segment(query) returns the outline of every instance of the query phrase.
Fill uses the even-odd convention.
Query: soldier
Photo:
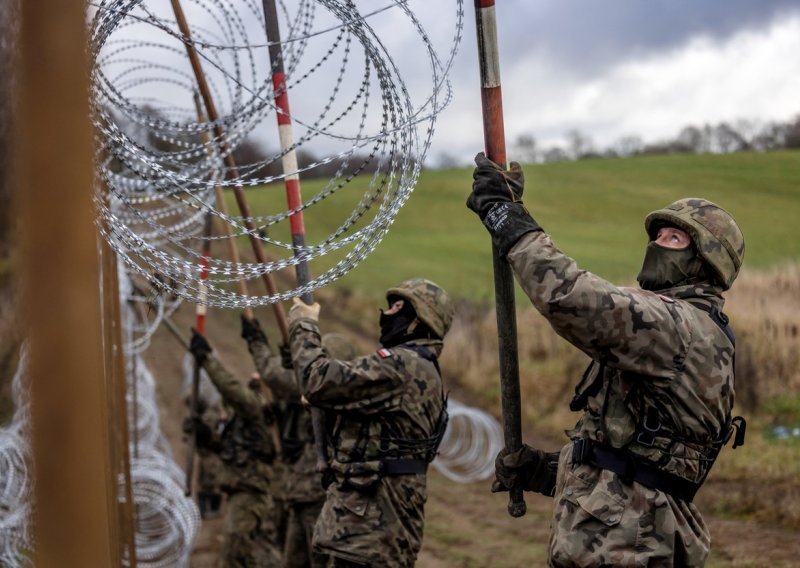
[[[279,491],[286,501],[288,512],[287,526],[283,548],[283,563],[288,568],[303,568],[309,566],[324,566],[323,560],[313,553],[312,542],[313,530],[325,500],[325,490],[322,485],[322,473],[316,470],[316,456],[310,414],[301,402],[300,389],[292,370],[291,355],[281,346],[281,355],[274,354],[257,320],[243,319],[242,335],[248,342],[248,346],[262,378],[282,404],[280,423],[282,450],[281,460],[286,468],[283,487]],[[341,334],[327,333],[322,338],[322,346],[329,357],[342,360],[350,360],[356,357],[355,346]]]
[[[272,420],[271,412],[260,393],[261,382],[258,377],[245,385],[231,375],[211,353],[211,348],[203,336],[193,330],[190,349],[198,364],[202,366],[220,393],[224,401],[233,411],[219,437],[199,420],[191,424],[199,447],[208,447],[218,452],[224,465],[220,483],[228,497],[223,527],[224,539],[220,567],[278,567],[282,565],[276,534],[274,505],[270,492],[270,477],[269,466],[275,458],[275,450],[267,423]]]
[[[578,386],[569,408],[584,412],[559,455],[527,447],[509,455],[502,451],[496,461],[495,491],[518,487],[554,496],[554,512],[549,550],[550,566],[703,566],[710,548],[709,532],[692,500],[721,449],[736,429],[735,447],[744,442],[744,420],[731,417],[734,395],[734,338],[721,311],[723,304],[722,292],[732,286],[745,254],[743,236],[731,215],[705,199],[685,198],[646,216],[645,227],[650,240],[638,281],[642,289],[621,288],[578,268],[575,261],[561,253],[522,204],[523,176],[517,163],[505,172],[480,153],[476,158],[473,188],[466,205],[480,216],[499,252],[511,265],[523,289],[555,331],[593,359]]]
[[[198,461],[198,487],[197,498],[202,520],[219,517],[221,511],[222,497],[220,486],[220,477],[223,467],[222,463],[217,452],[212,451],[207,445],[197,447]],[[211,431],[218,431],[224,420],[221,400],[215,400],[209,403],[206,397],[201,394],[197,402],[197,412],[199,420],[209,427]],[[193,427],[189,426],[190,432]]]
[[[275,516],[276,537],[279,550],[283,551],[286,541],[289,508],[286,498],[286,489],[292,485],[291,474],[287,462],[287,456],[291,462],[294,451],[292,446],[294,441],[284,436],[285,426],[293,421],[291,403],[297,391],[296,381],[291,366],[291,360],[287,350],[282,351],[285,355],[274,354],[258,320],[241,315],[242,327],[241,336],[247,343],[257,371],[257,375],[270,390],[274,398],[272,409],[278,424],[281,441],[281,455],[271,465],[271,492],[275,506],[274,510]]]
[[[332,359],[322,347],[318,324],[319,304],[309,306],[297,299],[289,313],[291,350],[295,368],[308,403],[325,411],[328,443],[331,450],[326,500],[315,527],[313,541],[316,552],[329,556],[327,565],[333,567],[384,566],[413,566],[422,543],[427,466],[433,459],[446,426],[446,403],[438,363],[444,337],[452,322],[454,307],[444,290],[430,281],[415,278],[387,290],[388,309],[380,313],[381,349],[372,354],[348,361]]]

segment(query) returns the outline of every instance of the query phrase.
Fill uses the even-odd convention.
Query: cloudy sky
[[[513,156],[514,141],[521,135],[534,136],[540,149],[565,144],[565,132],[576,129],[590,138],[598,149],[608,148],[624,136],[640,136],[646,143],[674,138],[684,126],[745,119],[763,122],[789,120],[800,112],[800,3],[795,0],[556,0],[496,0],[507,143]],[[465,164],[483,146],[473,2],[464,1],[462,40],[451,71],[453,102],[440,114],[428,161],[435,164],[443,154]],[[341,47],[327,57],[325,53],[335,40],[337,20],[329,9],[338,2],[320,2],[310,41],[294,77],[315,69],[291,94],[293,115],[310,125],[328,102],[328,93],[335,93],[336,103],[343,106],[355,96],[363,74],[363,55],[352,49],[344,82],[333,85],[346,54]],[[397,6],[367,17],[374,38],[391,57],[416,105],[424,101],[431,91],[432,78],[419,34]],[[180,44],[172,52],[139,46],[135,60],[122,51],[129,67],[149,57],[158,64],[136,72],[167,77],[161,82],[131,80],[137,73],[118,75],[145,94],[191,107],[191,74]],[[457,0],[407,0],[443,60],[448,58],[457,20]],[[230,18],[205,15],[201,6],[224,5],[227,1],[183,0],[196,35],[217,38]],[[251,44],[265,45],[260,2],[241,0],[238,10],[244,35]],[[164,36],[163,31],[145,25],[120,28],[147,40]],[[392,0],[355,0],[363,14],[394,4]],[[353,113],[335,126],[346,136],[355,136],[359,118]],[[380,100],[370,103],[367,131],[380,123]],[[141,4],[170,18],[169,4],[156,0]],[[265,70],[266,49],[254,52],[255,68]],[[236,68],[223,63],[217,70],[205,65],[210,75]],[[287,15],[299,4],[286,0]],[[291,35],[283,17],[283,40]],[[172,67],[162,64],[170,57],[176,60]],[[380,96],[374,77],[370,88]]]
[[[748,119],[761,120],[786,120],[800,113],[800,5],[794,0],[616,0],[612,3],[588,0],[498,0],[496,7],[507,140],[509,145],[521,134],[534,135],[539,146],[564,145],[564,132],[574,128],[590,136],[598,147],[607,147],[625,135],[638,135],[648,142],[674,137],[684,125]],[[452,76],[455,88],[454,103],[442,115],[430,157],[446,152],[462,161],[481,145],[481,130],[474,115],[480,107],[477,81],[474,18],[468,3],[464,38]]]

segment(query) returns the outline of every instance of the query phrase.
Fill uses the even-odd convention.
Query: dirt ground
[[[429,499],[426,511],[425,539],[417,564],[421,568],[467,567],[472,568],[486,567],[501,568],[545,566],[551,505],[551,499],[532,494],[526,495],[528,511],[524,518],[513,519],[506,512],[506,496],[490,494],[488,481],[463,485],[452,482],[434,470],[429,477]],[[712,553],[708,567],[800,567],[800,532],[746,519],[723,518],[705,514],[712,536]],[[182,353],[174,339],[162,330],[156,334],[153,344],[146,354],[146,360],[158,382],[158,398],[161,411],[162,428],[173,447],[178,463],[184,464],[184,447],[180,426],[186,411],[180,392]],[[232,314],[224,328],[231,330],[228,334],[209,332],[209,340],[227,365],[244,376],[251,371],[251,364],[237,333],[231,332],[238,324]],[[221,519],[205,520],[193,553],[191,566],[198,568],[212,568],[220,545]],[[717,486],[711,479],[698,496],[698,504],[702,512],[710,510],[716,495],[734,490],[729,486]],[[180,314],[175,318],[188,335],[190,318]]]

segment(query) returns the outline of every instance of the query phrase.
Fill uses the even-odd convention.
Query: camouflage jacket
[[[412,566],[421,547],[424,518],[424,505],[427,498],[425,474],[386,476],[380,474],[381,460],[397,458],[426,459],[425,454],[413,443],[431,440],[436,434],[445,407],[441,378],[434,364],[409,347],[420,346],[438,357],[442,347],[441,340],[418,340],[349,361],[330,360],[323,350],[317,324],[309,319],[293,322],[290,332],[293,361],[308,401],[327,413],[331,466],[337,481],[329,486],[326,502],[315,530],[315,547],[335,556],[373,566]]]
[[[267,343],[260,341],[253,341],[248,345],[261,379],[268,385],[281,408],[280,433],[283,449],[284,472],[280,492],[281,498],[289,502],[298,503],[307,503],[325,500],[325,491],[322,486],[321,473],[316,471],[316,457],[310,413],[302,406],[300,389],[293,370],[283,367],[281,356],[273,353]]]
[[[213,355],[209,355],[203,365],[209,377],[219,391],[225,404],[233,410],[233,415],[229,420],[220,436],[218,443],[219,454],[224,465],[219,479],[223,490],[230,493],[242,491],[266,493],[270,489],[271,469],[268,463],[274,458],[275,450],[263,409],[264,401],[260,396],[230,374]]]
[[[559,251],[544,232],[525,234],[507,256],[523,289],[556,332],[592,358],[593,364],[575,391],[585,399],[584,414],[568,435],[573,439],[586,438],[627,450],[654,462],[664,470],[694,482],[702,480],[711,444],[719,439],[729,419],[733,403],[733,344],[707,313],[690,304],[689,300],[722,309],[720,290],[710,286],[688,286],[655,292],[619,287],[577,267],[576,262]],[[613,473],[585,465],[569,468],[562,452],[556,496],[555,530],[551,548],[551,563],[561,565],[558,561],[592,554],[595,564],[646,565],[647,561],[689,566],[702,565],[708,552],[709,536],[696,507],[636,483],[625,484]],[[649,424],[657,420],[660,433],[643,443],[634,434],[647,415]],[[654,522],[648,540],[643,540],[641,517]],[[600,521],[595,527],[583,526],[582,509]],[[586,547],[587,530],[600,543]],[[626,519],[640,528],[624,531]]]

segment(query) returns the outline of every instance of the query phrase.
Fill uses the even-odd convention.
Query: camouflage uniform
[[[719,325],[690,301],[722,310],[722,286],[709,284],[682,286],[657,292],[617,287],[590,273],[580,270],[574,261],[560,252],[544,232],[529,232],[512,249],[507,257],[524,291],[557,332],[594,360],[576,391],[576,399],[586,410],[574,429],[567,433],[573,441],[585,438],[616,448],[623,448],[679,478],[702,484],[709,467],[706,460],[716,456],[715,444],[728,432],[734,396],[733,345]],[[549,557],[552,566],[703,566],[709,551],[711,537],[695,505],[588,463],[573,464],[573,443],[561,450]],[[653,431],[650,437],[640,435],[645,422]],[[743,255],[743,241],[733,244]]]
[[[328,440],[331,453],[329,465],[336,480],[328,486],[326,499],[313,535],[315,550],[331,557],[330,565],[413,566],[422,543],[426,489],[426,465],[432,458],[430,441],[441,435],[446,417],[444,392],[436,360],[444,343],[440,338],[417,339],[349,361],[331,359],[323,349],[317,322],[309,319],[292,321],[290,329],[291,347],[295,367],[302,381],[307,401],[325,411],[328,424]],[[446,325],[437,329],[443,338],[452,319],[452,306],[446,296],[427,299],[444,304]],[[391,469],[402,462],[409,464],[413,461],[424,466],[418,472],[398,474]],[[414,306],[422,310],[421,300],[417,296]],[[436,286],[429,294],[445,293]],[[419,289],[428,289],[419,279]]]
[[[275,452],[263,408],[264,403],[260,395],[235,378],[212,356],[208,354],[203,366],[225,402],[234,412],[219,438],[213,440],[211,447],[217,450],[224,465],[221,477],[221,486],[228,496],[225,519],[223,524],[224,542],[220,565],[227,567],[278,567],[282,565],[276,538],[274,505],[270,492],[270,478],[269,463],[273,460]]]
[[[283,366],[281,356],[274,354],[265,341],[250,341],[249,347],[259,373],[276,398],[281,401],[282,416],[280,421],[284,468],[283,483],[278,491],[285,502],[288,515],[286,532],[282,550],[284,565],[288,568],[308,566],[312,564],[311,539],[314,526],[325,499],[325,491],[322,486],[321,474],[315,470],[316,462],[309,412],[302,406],[300,390],[292,370]]]
[[[208,446],[197,446],[198,464],[198,502],[201,514],[201,518],[206,519],[219,516],[222,496],[220,485],[220,477],[224,467],[217,452],[212,451]],[[200,404],[200,418],[209,428],[211,432],[219,432],[220,424],[223,424],[221,404],[217,401],[209,406],[204,403]]]
[[[710,548],[710,535],[692,499],[732,431],[731,413],[734,396],[734,339],[722,314],[722,291],[728,289],[739,271],[745,244],[736,222],[720,207],[701,199],[684,199],[649,215],[645,223],[652,245],[664,224],[685,230],[691,238],[693,250],[675,247],[676,257],[691,259],[677,271],[671,287],[650,291],[656,271],[640,272],[640,282],[648,282],[648,290],[618,287],[577,267],[576,262],[559,251],[519,201],[522,193],[522,175],[518,165],[504,173],[479,154],[472,193],[467,204],[480,215],[501,255],[505,255],[527,296],[558,333],[593,359],[576,390],[570,409],[585,411],[575,427],[567,433],[572,440],[559,454],[549,555],[550,566],[703,566]],[[737,432],[737,445],[743,442],[743,432]]]

